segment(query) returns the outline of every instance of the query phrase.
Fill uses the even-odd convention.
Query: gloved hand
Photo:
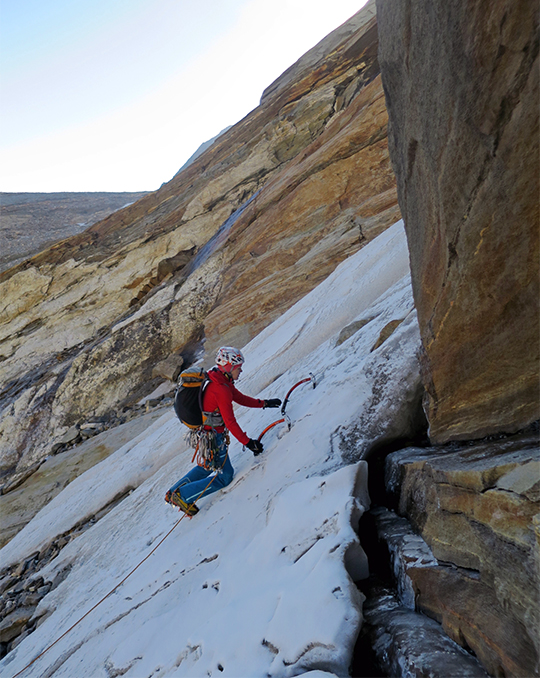
[[[280,406],[282,402],[280,399],[276,398],[272,399],[264,400],[264,408],[276,408]]]
[[[262,452],[263,452],[263,444],[259,441],[251,438],[247,444],[247,447],[253,452],[254,456],[256,456]]]

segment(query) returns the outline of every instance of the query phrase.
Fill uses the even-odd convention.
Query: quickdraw
[[[187,437],[188,443],[195,448],[194,454],[192,458],[192,463],[196,460],[197,465],[207,470],[214,471],[220,470],[221,466],[221,461],[219,455],[219,448],[216,441],[214,429],[207,431],[200,427],[199,429],[188,432]],[[230,442],[229,433],[225,431],[225,442],[228,448]]]

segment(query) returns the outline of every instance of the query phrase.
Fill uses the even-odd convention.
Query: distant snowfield
[[[365,454],[374,443],[409,434],[411,410],[418,398],[420,378],[416,357],[419,335],[410,284],[407,247],[402,222],[398,223],[339,266],[331,276],[245,347],[246,365],[239,389],[251,395],[283,398],[293,384],[314,372],[317,388],[305,383],[293,392],[287,410],[293,428],[278,424],[264,436],[265,453],[256,458],[234,440],[229,451],[237,474],[229,487],[198,502],[200,511],[194,519],[184,519],[150,557],[119,588],[24,672],[24,676],[80,678],[229,676],[233,678],[265,676],[346,676],[362,618],[362,596],[352,582],[368,575],[368,565],[356,533],[360,517],[369,506]],[[49,613],[44,622],[1,662],[2,675],[11,678],[73,625],[135,567],[182,516],[162,500],[167,488],[191,467],[192,452],[183,440],[185,428],[168,412],[141,435],[75,480],[0,551],[2,566],[19,561],[98,510],[126,488],[136,489],[95,525],[72,541],[40,574],[49,580],[70,566],[66,579],[42,600],[37,614]],[[253,438],[280,416],[279,410],[236,410],[240,424]],[[383,327],[393,320],[403,321],[378,349],[371,351]],[[338,335],[344,327],[362,319],[366,324],[337,346]]]

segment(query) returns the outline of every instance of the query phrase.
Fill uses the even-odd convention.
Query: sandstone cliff
[[[216,140],[211,147],[158,191],[8,271],[0,277],[2,419],[0,424],[1,468],[3,475],[21,471],[45,456],[70,426],[92,418],[104,417],[147,394],[156,385],[151,372],[157,361],[173,353],[190,359],[203,338],[209,355],[218,343],[244,344],[327,276],[335,266],[399,218],[395,182],[389,160],[386,135],[387,117],[377,60],[377,29],[373,2],[367,6],[291,68],[289,72],[266,91],[260,106]]]
[[[409,246],[414,295],[422,340],[421,362],[425,393],[424,404],[431,442],[468,441],[466,446],[453,445],[397,452],[389,458],[389,490],[395,497],[397,511],[408,519],[432,549],[433,562],[412,564],[405,553],[402,569],[411,569],[409,586],[413,606],[440,622],[452,638],[475,653],[490,674],[498,676],[538,676],[540,651],[539,574],[540,457],[537,422],[540,416],[539,313],[539,50],[538,7],[529,2],[378,0],[379,55],[389,117],[389,144]]]
[[[390,121],[390,150],[397,177],[400,202],[408,234],[415,299],[423,341],[424,382],[431,439],[436,442],[476,438],[500,431],[512,433],[540,418],[539,251],[539,37],[538,6],[528,1],[454,2],[414,0],[410,2],[379,2],[380,58]]]
[[[428,543],[436,560],[422,567],[408,569],[416,608],[441,623],[450,637],[474,652],[491,675],[520,676],[537,676],[540,644],[539,637],[538,543],[534,528],[538,526],[540,491],[540,461],[538,457],[538,436],[515,435],[502,442],[493,441],[464,448],[400,450],[387,458],[387,481],[399,512],[408,516],[414,528]]]

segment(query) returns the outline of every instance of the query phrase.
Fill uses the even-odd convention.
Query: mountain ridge
[[[144,196],[148,192],[53,192],[51,193],[0,193],[0,243],[2,253],[0,257],[0,273],[19,264],[40,251],[57,242],[78,233],[106,217],[112,212],[122,208]]]

